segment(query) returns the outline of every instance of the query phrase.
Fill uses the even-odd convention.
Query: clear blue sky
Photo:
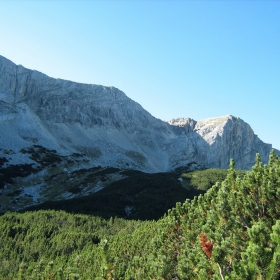
[[[179,117],[190,117],[197,120],[231,114],[240,118],[249,123],[257,135],[265,142],[270,143],[276,148],[280,148],[280,1],[134,1],[0,1],[0,54],[16,63],[45,73],[50,76],[84,83],[99,84],[107,86],[114,86],[125,92],[128,96],[139,103],[154,116],[163,120]]]

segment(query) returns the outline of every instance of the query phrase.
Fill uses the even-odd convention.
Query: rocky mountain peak
[[[188,132],[192,132],[194,129],[197,122],[197,121],[194,120],[190,118],[175,118],[177,119],[173,119],[167,122],[169,123],[169,124],[176,127],[180,127],[185,128],[185,131]]]
[[[235,159],[237,168],[249,169],[254,163],[256,151],[260,153],[264,162],[266,162],[272,146],[264,143],[256,136],[250,126],[240,119],[232,116],[227,116],[197,121],[190,118],[179,118],[164,122],[154,117],[117,88],[91,84],[82,84],[60,79],[55,79],[37,71],[18,66],[0,55],[0,127],[1,131],[0,140],[0,157],[4,155],[6,151],[12,151],[8,160],[12,163],[23,163],[32,160],[20,151],[34,145],[40,146],[56,151],[62,155],[76,153],[80,153],[87,158],[91,165],[110,166],[124,168],[137,169],[150,172],[165,171],[194,162],[205,167],[212,167],[227,168],[231,157]]]

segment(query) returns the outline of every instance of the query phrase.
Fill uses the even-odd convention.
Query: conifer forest
[[[234,160],[231,161],[225,179],[212,182],[213,186],[182,202],[178,202],[158,219],[130,219],[119,216],[104,217],[97,215],[78,213],[55,209],[30,209],[26,211],[5,213],[0,216],[0,279],[36,279],[40,280],[61,279],[120,279],[135,280],[156,279],[160,280],[191,279],[218,279],[225,280],[280,279],[280,158],[272,151],[267,165],[262,164],[259,154],[256,155],[256,162],[250,171],[240,175],[234,168]],[[187,172],[184,176],[189,177]]]

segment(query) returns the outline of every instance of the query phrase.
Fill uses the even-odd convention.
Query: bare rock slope
[[[0,55],[0,157],[5,158],[12,164],[32,163],[32,158],[22,151],[34,145],[57,151],[61,155],[81,154],[93,166],[109,166],[123,168],[137,169],[149,172],[167,171],[194,162],[205,167],[228,168],[230,157],[235,160],[237,168],[248,169],[254,164],[256,152],[260,152],[263,162],[267,162],[272,145],[264,143],[256,136],[248,124],[236,117],[228,116],[197,121],[188,118],[174,119],[167,123],[155,118],[121,91],[115,88],[89,84],[82,84],[64,80],[51,78],[37,71],[30,70],[15,64]]]

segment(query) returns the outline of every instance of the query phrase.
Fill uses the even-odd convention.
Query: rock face
[[[150,172],[167,171],[193,162],[206,167],[228,168],[230,158],[234,158],[237,168],[248,169],[254,164],[256,152],[260,152],[263,162],[267,162],[272,146],[264,143],[256,136],[248,124],[236,117],[228,116],[203,120],[197,122],[189,118],[175,119],[167,123],[155,118],[121,91],[113,87],[105,87],[100,85],[82,84],[64,80],[51,78],[37,71],[33,71],[17,65],[0,55],[0,158],[9,152],[9,162],[14,163],[24,163],[31,160],[20,150],[36,144],[56,151],[63,155],[78,153],[84,154],[92,165],[110,166],[137,169]]]

